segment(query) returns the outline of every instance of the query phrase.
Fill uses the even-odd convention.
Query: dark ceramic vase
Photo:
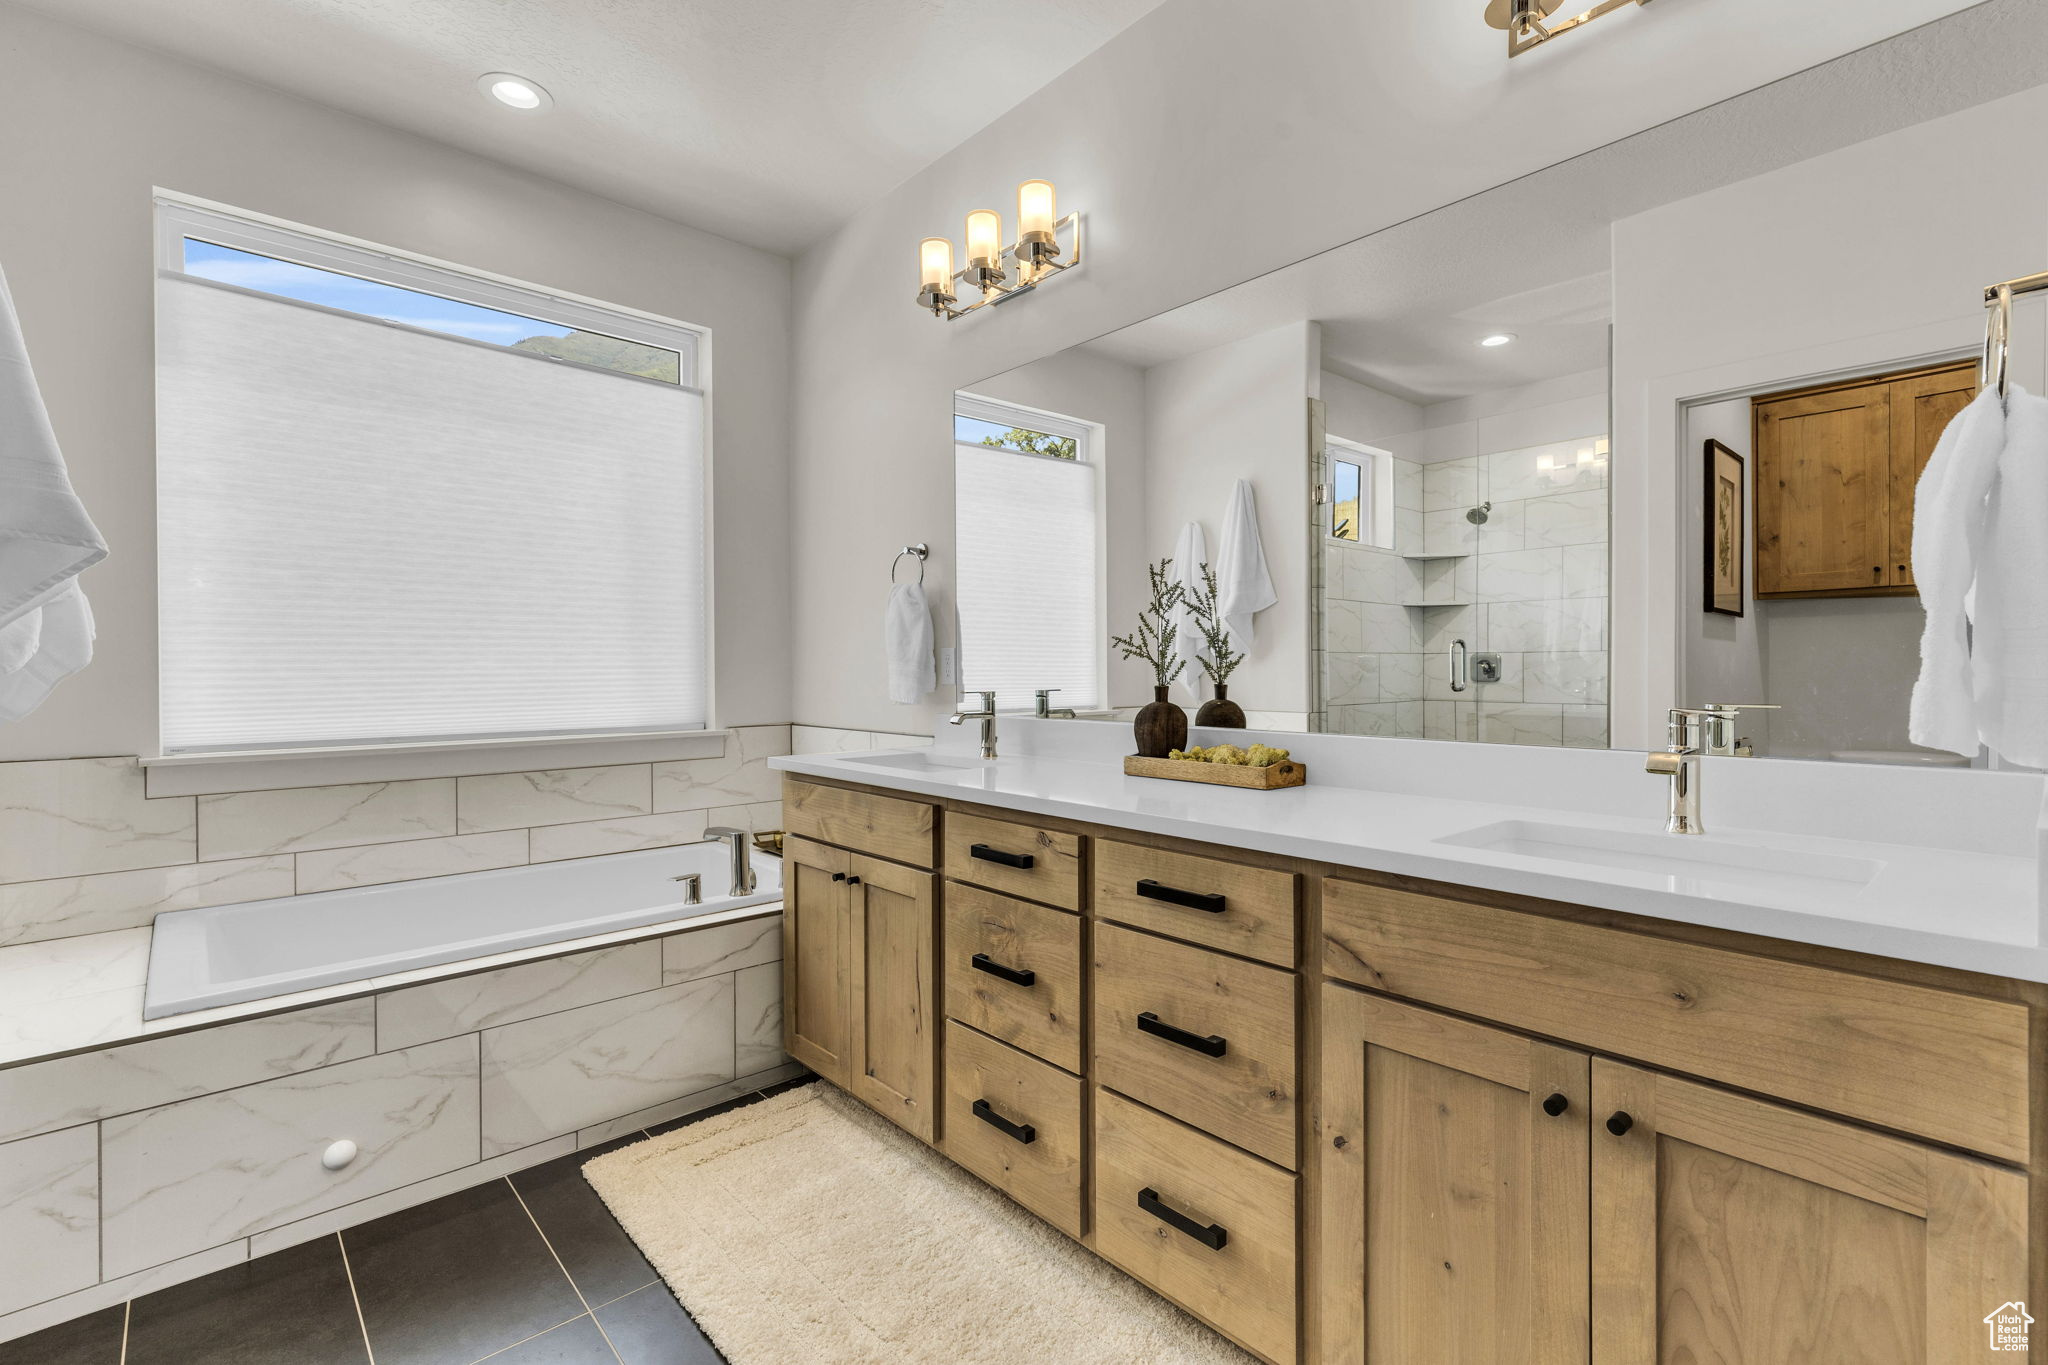
[[[1186,714],[1179,706],[1169,701],[1167,686],[1155,686],[1155,699],[1140,709],[1134,721],[1134,730],[1137,752],[1141,757],[1166,758],[1171,750],[1185,748],[1188,727]]]
[[[1195,718],[1195,725],[1199,727],[1218,728],[1246,728],[1246,716],[1238,704],[1227,698],[1227,684],[1217,683],[1215,687],[1215,696],[1200,707]]]

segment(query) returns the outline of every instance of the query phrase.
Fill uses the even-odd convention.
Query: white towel
[[[1972,676],[1979,739],[1995,753],[2014,763],[2048,769],[2048,399],[2012,387],[2009,393],[1996,481],[1991,490],[1978,565],[1974,619]]]
[[[5,277],[0,274],[0,722],[17,719],[36,708],[56,682],[83,667],[90,658],[93,629],[90,610],[76,581],[78,573],[106,556],[106,545],[73,491],[35,380]]]
[[[934,663],[934,632],[925,591],[920,583],[894,585],[885,610],[884,634],[889,700],[903,704],[915,704],[936,687]]]
[[[1219,583],[1219,610],[1235,649],[1249,656],[1255,641],[1254,614],[1274,605],[1278,600],[1264,557],[1252,486],[1241,478],[1236,483],[1224,519],[1216,570]]]
[[[1914,744],[1974,756],[1980,748],[1970,651],[1969,600],[1976,581],[1986,518],[1986,503],[2004,443],[2005,413],[1995,392],[1987,390],[1965,407],[1945,429],[1916,487],[1912,555],[1913,572],[1926,616],[1921,643],[1921,669],[1910,703],[1909,736]]]
[[[1200,661],[1210,655],[1199,629],[1191,603],[1194,594],[1202,589],[1202,566],[1208,559],[1205,534],[1200,524],[1191,521],[1183,528],[1175,547],[1172,566],[1172,579],[1183,586],[1187,595],[1182,605],[1171,616],[1177,652],[1186,665],[1179,679],[1191,696],[1200,697],[1201,676]]]

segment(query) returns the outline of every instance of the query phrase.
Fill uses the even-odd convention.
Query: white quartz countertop
[[[783,903],[774,901],[407,971],[147,1021],[142,1014],[153,929],[148,927],[111,931],[0,948],[0,1068],[332,1002],[492,969],[779,913]]]
[[[1259,792],[1123,775],[1118,750],[1128,748],[1128,732],[1085,740],[1103,753],[1026,753],[982,766],[954,745],[931,768],[891,768],[885,754],[812,754],[771,760],[784,771],[1003,809],[1542,898],[2022,979],[2048,982],[2048,948],[2042,943],[2039,842],[2039,787],[1996,786],[2007,775],[1940,772],[1912,775],[1992,784],[1968,789],[1865,769],[1741,759],[1710,760],[1706,786],[1709,834],[1694,837],[1664,834],[1660,782],[1642,775],[1642,755],[1542,751],[1490,756],[1476,751],[1505,746],[1429,745],[1472,774],[1457,780],[1490,793],[1483,798],[1408,789],[1384,789],[1319,780],[1319,749],[1337,778],[1358,776],[1349,737],[1264,735],[1310,763],[1309,786]],[[1815,804],[1813,782],[1840,782],[1846,800],[1888,801],[1969,797],[2003,801],[1999,823],[2010,851],[1834,837],[1790,827],[1791,818],[1748,829],[1733,821],[1771,810],[1753,790],[1774,777],[1765,768],[1781,769],[1788,804]],[[1918,826],[1937,835],[1967,826],[1966,811],[1921,815]],[[1727,828],[1714,824],[1714,778],[1730,772]],[[1889,811],[1872,828],[1890,830],[1914,812]],[[1411,746],[1401,761],[1413,765],[1419,741],[1376,741]],[[1855,825],[1833,809],[1816,815]]]

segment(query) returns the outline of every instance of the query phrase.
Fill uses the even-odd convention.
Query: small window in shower
[[[1332,475],[1332,494],[1329,535],[1334,539],[1357,542],[1361,539],[1360,528],[1365,499],[1363,471],[1359,464],[1344,459],[1333,459],[1331,463]]]

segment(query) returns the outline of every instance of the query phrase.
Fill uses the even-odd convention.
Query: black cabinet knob
[[[1625,1111],[1616,1111],[1606,1122],[1606,1127],[1610,1133],[1618,1137],[1626,1134],[1634,1127],[1635,1119]]]
[[[857,886],[862,884],[862,878],[857,875],[850,875],[847,879],[848,886]]]
[[[1554,1117],[1561,1115],[1566,1112],[1569,1107],[1569,1100],[1567,1096],[1561,1093],[1553,1093],[1542,1101],[1542,1109],[1548,1115]]]
[[[831,879],[836,882],[843,882],[847,880],[848,874],[844,872],[834,872]]]

